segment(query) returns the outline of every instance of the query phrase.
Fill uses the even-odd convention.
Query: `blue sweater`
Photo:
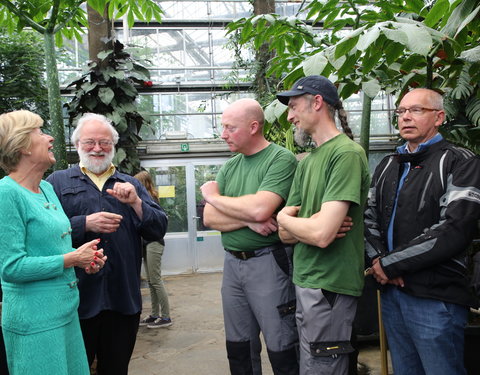
[[[86,275],[83,270],[77,270],[77,276],[79,280],[80,300],[79,315],[82,320],[93,317],[105,310],[110,310],[129,315],[135,314],[141,311],[140,277],[141,259],[141,237],[147,240],[159,240],[164,237],[167,227],[167,216],[158,204],[153,201],[143,186],[137,179],[117,171],[107,180],[101,192],[88,176],[82,173],[79,167],[75,166],[69,169],[55,172],[46,179],[52,184],[71,223],[72,229],[72,237],[74,248],[96,238],[100,238],[99,248],[103,248],[108,258],[104,268],[95,275]],[[113,233],[95,233],[85,231],[86,216],[101,211],[116,213],[123,216],[119,229]],[[143,219],[139,219],[134,211],[129,205],[122,203],[105,191],[112,188],[116,182],[129,182],[135,186],[138,195],[142,201]]]

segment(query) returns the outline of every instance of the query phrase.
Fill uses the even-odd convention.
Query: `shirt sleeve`
[[[379,223],[380,219],[377,207],[377,201],[376,196],[379,171],[384,169],[381,162],[377,167],[373,176],[369,191],[364,214],[364,225],[365,247],[367,261],[372,261],[373,259],[386,253],[387,249],[386,245],[382,239],[381,230]]]
[[[359,154],[352,151],[342,152],[335,157],[329,169],[327,176],[326,189],[322,201],[322,203],[330,201],[349,201],[358,205],[361,203],[362,179],[362,173],[363,169],[362,160]]]
[[[1,277],[3,281],[19,283],[49,279],[62,275],[64,268],[64,260],[62,255],[38,256],[30,256],[26,247],[26,235],[28,228],[28,224],[25,213],[26,207],[13,190],[1,191],[2,201],[1,207],[2,219],[2,223],[0,227],[0,265]]]
[[[289,193],[297,164],[295,157],[289,153],[284,152],[278,155],[270,166],[257,191],[269,191],[277,194],[286,201]]]
[[[142,205],[143,217],[139,224],[140,235],[147,241],[157,241],[162,240],[166,233],[168,222],[168,218],[166,214],[159,204],[154,201],[144,187],[139,183],[135,185],[137,193],[142,201]],[[136,217],[136,212],[131,213]]]

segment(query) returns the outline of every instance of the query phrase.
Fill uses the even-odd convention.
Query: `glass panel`
[[[197,230],[200,231],[209,230],[210,228],[205,227],[203,224],[203,211],[205,202],[200,191],[200,186],[209,181],[214,180],[218,172],[222,165],[217,164],[215,165],[201,165],[195,166],[195,181],[196,203],[196,207],[197,217],[201,218],[197,220]]]
[[[167,232],[188,232],[186,188],[186,181],[185,166],[173,166],[171,167],[167,167],[149,168],[148,170],[154,178],[155,183],[159,190],[159,198],[160,204],[167,214],[169,219]]]
[[[189,1],[177,0],[175,1],[158,1],[159,4],[164,12],[164,18],[169,19],[177,19],[188,20],[205,18],[212,19],[228,19],[245,17],[249,17],[253,12],[251,1],[237,0],[220,0],[198,1]]]
[[[391,123],[391,117],[387,111],[372,111],[371,115],[371,119],[370,130],[371,135],[381,135],[397,133],[396,132]]]

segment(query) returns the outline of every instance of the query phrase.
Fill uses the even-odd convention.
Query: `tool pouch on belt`
[[[284,245],[280,245],[279,247],[273,250],[272,249],[272,254],[278,265],[283,271],[287,276],[290,275],[290,261],[287,253],[284,247]]]
[[[279,313],[282,318],[288,315],[293,314],[295,313],[296,309],[296,300],[294,299],[284,304],[277,306],[277,309]]]
[[[310,351],[312,356],[317,357],[327,357],[332,356],[352,353],[355,349],[351,345],[350,341],[334,341],[330,342],[322,342],[310,343]]]

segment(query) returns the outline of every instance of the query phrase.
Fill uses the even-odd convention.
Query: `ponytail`
[[[338,118],[343,131],[349,138],[353,140],[354,138],[353,133],[351,129],[348,124],[347,115],[345,110],[344,109],[341,101],[337,101],[339,102],[334,106],[328,105],[329,111],[330,114],[332,119],[335,119],[335,113],[338,112]]]

